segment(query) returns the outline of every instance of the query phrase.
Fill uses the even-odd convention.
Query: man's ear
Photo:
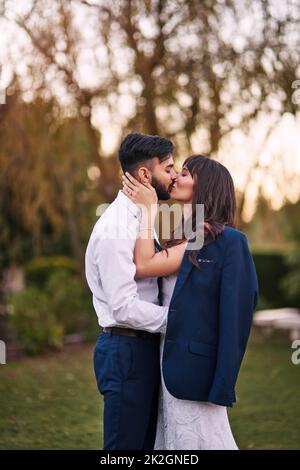
[[[152,179],[152,174],[150,170],[146,167],[140,167],[137,172],[137,179],[142,183],[151,183]]]

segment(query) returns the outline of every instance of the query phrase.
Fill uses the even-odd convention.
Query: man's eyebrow
[[[174,163],[170,163],[172,164],[168,164],[166,167],[166,168],[171,167],[175,166],[174,165]]]

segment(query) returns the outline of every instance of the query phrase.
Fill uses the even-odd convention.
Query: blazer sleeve
[[[235,401],[235,386],[238,374],[245,351],[251,328],[253,313],[257,303],[258,293],[258,286],[256,273],[254,263],[249,248],[246,236],[242,232],[238,232],[235,236],[228,239],[221,276],[220,291],[218,349],[216,369],[209,395],[208,401],[214,403],[225,406],[231,406]]]

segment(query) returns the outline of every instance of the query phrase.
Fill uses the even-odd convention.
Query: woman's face
[[[171,192],[170,191],[170,196],[172,199],[186,203],[191,203],[193,198],[193,193],[194,181],[192,176],[187,168],[188,167],[183,166],[182,170],[177,176]]]

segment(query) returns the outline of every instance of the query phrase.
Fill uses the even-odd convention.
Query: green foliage
[[[22,265],[33,257],[39,256],[60,255],[73,257],[78,263],[82,263],[86,238],[95,220],[95,210],[99,203],[99,194],[100,190],[99,181],[90,182],[86,170],[93,164],[91,143],[85,120],[79,117],[74,119],[58,116],[58,110],[53,100],[36,99],[29,103],[24,103],[17,82],[12,85],[15,93],[7,99],[7,107],[2,106],[0,136],[0,270],[13,264]]]
[[[256,310],[261,310],[272,309],[274,306],[273,302],[264,298],[263,295],[260,295],[258,301],[257,305]]]
[[[251,221],[247,226],[246,230],[248,237],[251,241],[252,251],[258,275],[260,292],[259,301],[257,308],[258,310],[262,309],[288,307],[300,308],[300,199],[295,203],[291,203],[287,202],[277,211],[272,210],[271,204],[260,194],[254,216]]]
[[[52,274],[46,285],[45,292],[49,300],[51,310],[55,316],[63,325],[66,334],[81,332],[84,332],[90,325],[96,330],[96,318],[91,303],[91,294],[84,289],[80,278],[60,269]]]
[[[298,266],[294,253],[288,255],[284,252],[274,251],[275,252],[265,251],[254,252],[253,255],[258,277],[260,295],[257,309],[291,307],[300,307],[300,296],[299,281],[300,275],[298,270],[290,269],[294,262]]]
[[[281,284],[281,288],[285,290],[289,299],[294,305],[296,307],[300,309],[300,244],[299,248],[295,248],[288,256],[286,261],[289,267],[290,267],[290,271],[286,277],[286,278],[282,280]]]
[[[75,262],[71,259],[66,257],[39,257],[34,259],[27,263],[24,269],[25,279],[26,285],[39,286],[37,287],[43,288],[51,276],[59,271],[68,272],[72,274],[76,274],[77,270]]]
[[[289,271],[285,261],[285,257],[283,253],[277,252],[254,252],[253,256],[258,276],[260,296],[265,304],[269,306],[269,308],[276,308],[288,306],[287,301],[290,304],[284,289],[280,287],[280,283],[287,275]]]
[[[26,353],[33,354],[39,353],[50,347],[61,348],[64,334],[81,333],[86,338],[94,339],[98,331],[89,293],[84,288],[80,277],[65,269],[58,262],[56,268],[45,265],[45,273],[42,268],[41,273],[49,275],[48,279],[44,276],[42,289],[40,277],[35,286],[30,285],[11,297],[14,313],[12,317],[12,326]],[[40,263],[38,271],[44,265]],[[36,277],[32,276],[31,282]]]
[[[24,351],[30,354],[36,354],[41,352],[47,347],[59,348],[62,346],[63,334],[64,331],[63,326],[55,317],[49,305],[49,300],[48,296],[37,288],[33,287],[29,287],[11,297],[11,302],[13,307],[12,324],[23,347]]]

